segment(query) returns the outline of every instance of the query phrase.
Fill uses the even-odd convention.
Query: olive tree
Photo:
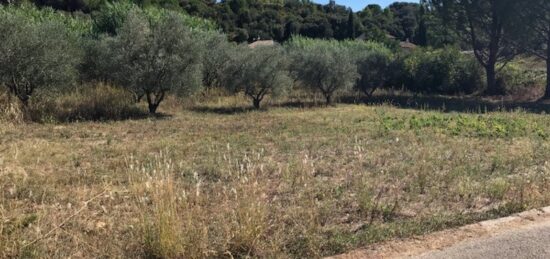
[[[293,49],[293,60],[292,71],[297,80],[307,87],[319,92],[324,96],[327,105],[331,104],[334,96],[339,93],[349,90],[354,84],[358,76],[357,67],[352,59],[349,51],[345,48],[337,44],[331,44],[331,42],[314,41],[304,48]]]
[[[232,60],[231,65],[228,66],[225,73],[227,87],[234,92],[242,92],[248,97],[252,99],[254,108],[259,109],[261,102],[267,94],[278,95],[285,93],[291,83],[288,73],[286,56],[282,47],[271,46],[251,48],[243,47],[234,53],[236,55]]]
[[[113,82],[119,65],[114,58],[113,47],[116,43],[115,39],[106,35],[100,35],[96,38],[86,38],[82,40],[82,48],[84,53],[83,60],[79,68],[80,76],[80,80],[87,82]]]
[[[80,55],[74,39],[71,39],[70,34],[62,23],[51,21],[38,22],[30,20],[23,16],[0,10],[0,86],[6,87],[9,92],[27,106],[31,97],[38,91],[44,92],[57,90],[72,83],[76,77],[77,73],[76,67],[80,59]]]
[[[172,92],[180,96],[187,96],[199,88],[201,79],[201,60],[202,50],[199,43],[194,40],[191,33],[184,23],[181,17],[176,14],[170,13],[152,25],[145,16],[139,12],[131,11],[116,36],[112,45],[112,61],[117,64],[117,69],[111,74],[115,82],[134,92],[138,96],[143,95],[148,103],[149,112],[154,114],[162,101],[165,99],[167,92]]]
[[[356,60],[359,76],[355,84],[356,89],[371,97],[375,90],[383,86],[389,80],[389,67],[392,61],[392,55],[390,50],[386,48],[376,48],[364,52],[358,56]]]
[[[196,32],[200,39],[202,44],[206,50],[202,59],[203,83],[204,86],[209,88],[222,87],[222,83],[224,76],[225,70],[231,61],[236,49],[236,44],[229,42],[226,35],[215,31]]]

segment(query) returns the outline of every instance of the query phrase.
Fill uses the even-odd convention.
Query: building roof
[[[275,41],[271,40],[259,40],[254,42],[247,45],[251,48],[254,48],[258,46],[273,46],[277,43]]]
[[[400,42],[399,44],[401,48],[406,49],[414,49],[418,46],[412,43],[407,40],[407,41]]]

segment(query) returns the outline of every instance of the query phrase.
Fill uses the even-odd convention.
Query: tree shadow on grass
[[[216,107],[200,106],[196,106],[198,107],[194,107],[190,108],[191,111],[201,113],[210,113],[226,115],[231,115],[244,113],[253,112],[253,111],[258,112],[266,111],[268,109],[264,108],[256,109],[253,107]]]
[[[209,113],[225,115],[230,115],[246,113],[251,112],[264,112],[269,111],[270,108],[294,108],[298,109],[303,108],[311,108],[328,107],[324,102],[306,101],[290,101],[292,102],[275,103],[267,104],[263,106],[259,109],[249,106],[231,107],[218,107],[198,106],[190,108],[191,111],[202,113]]]
[[[131,108],[115,113],[103,112],[99,111],[95,112],[89,112],[83,113],[76,111],[62,112],[58,112],[54,114],[52,119],[58,122],[63,123],[86,122],[112,122],[116,121],[137,120],[149,119],[160,120],[171,119],[173,115],[165,113],[160,113],[150,114],[150,113],[138,108]],[[48,118],[47,116],[43,116],[36,118],[30,119],[37,122],[45,122],[43,117]]]
[[[550,101],[542,102],[525,102],[507,101],[492,99],[483,99],[479,97],[430,96],[397,95],[385,94],[381,94],[370,97],[345,96],[339,98],[339,102],[333,103],[377,105],[391,105],[399,108],[421,110],[429,110],[443,112],[482,113],[501,111],[512,111],[520,109],[526,112],[535,113],[550,113]],[[294,108],[298,109],[319,108],[324,108],[328,106],[323,102],[310,100],[301,101],[294,101],[275,103],[264,106],[259,110],[250,106],[228,107],[219,107],[199,106],[190,108],[191,111],[202,113],[209,113],[225,115],[231,115],[252,112],[264,112],[272,108]]]
[[[377,95],[372,97],[345,97],[341,98],[341,102],[346,103],[364,103],[370,105],[374,105],[389,104],[400,108],[422,110],[433,110],[443,112],[485,113],[499,111],[513,111],[519,109],[527,112],[536,113],[550,113],[550,104],[548,101],[544,102],[519,102],[500,100],[490,100],[477,97],[458,97],[436,96],[411,96],[389,95]]]

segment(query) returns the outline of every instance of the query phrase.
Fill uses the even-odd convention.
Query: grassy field
[[[480,114],[401,109],[385,105],[339,105],[335,107],[301,108],[273,108],[267,111],[236,112],[229,114],[216,113],[217,109],[174,110],[171,117],[110,122],[86,122],[62,124],[0,124],[0,258],[13,257],[101,257],[195,258],[208,257],[318,257],[340,253],[385,240],[415,235],[505,215],[526,209],[550,204],[550,116],[517,111]]]

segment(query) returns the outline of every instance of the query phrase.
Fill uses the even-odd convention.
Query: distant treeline
[[[401,41],[409,41],[418,45],[440,47],[444,45],[457,43],[457,37],[452,34],[425,3],[407,3],[397,2],[384,9],[377,5],[368,5],[363,10],[356,12],[345,6],[339,5],[332,1],[325,5],[314,3],[308,0],[224,0],[220,1],[212,0],[131,0],[130,2],[143,7],[152,6],[165,8],[173,10],[182,10],[192,15],[208,19],[217,23],[230,39],[239,42],[250,42],[260,39],[282,42],[287,40],[293,35],[299,35],[312,38],[335,39],[339,40],[359,37],[366,40],[387,41],[394,39]],[[89,0],[31,0],[35,5],[52,7],[53,9],[90,14],[98,11],[106,4],[119,1]],[[11,0],[0,0],[5,3]]]

